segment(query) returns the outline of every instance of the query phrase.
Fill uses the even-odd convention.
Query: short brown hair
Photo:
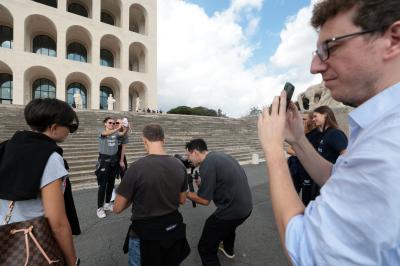
[[[324,25],[327,20],[334,17],[340,13],[347,11],[355,7],[358,8],[353,19],[353,24],[360,27],[364,30],[376,30],[383,33],[396,21],[400,20],[400,5],[399,0],[324,0],[319,2],[314,6],[313,13],[311,20],[311,25],[317,29]]]
[[[164,132],[162,128],[159,124],[148,124],[143,128],[142,135],[143,133],[143,137],[152,142],[157,141],[163,141],[164,139]]]

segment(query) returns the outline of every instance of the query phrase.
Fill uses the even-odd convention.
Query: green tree
[[[217,112],[215,110],[206,108],[207,107],[197,106],[199,107],[194,107],[192,110],[194,115],[205,116],[217,116]]]
[[[192,108],[191,108],[187,106],[179,106],[177,107],[172,109],[167,112],[169,114],[177,114],[192,115],[193,113]]]
[[[178,114],[189,115],[208,116],[212,116],[217,117],[219,113],[216,111],[212,109],[209,109],[205,107],[200,106],[192,108],[187,106],[179,106],[177,107],[172,109],[167,112],[169,114]],[[223,117],[222,110],[219,109],[220,112]]]
[[[259,115],[261,112],[261,110],[257,107],[251,107],[249,114],[250,115]]]

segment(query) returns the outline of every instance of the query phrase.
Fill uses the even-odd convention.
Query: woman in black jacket
[[[48,219],[51,230],[60,247],[67,265],[77,265],[79,261],[76,255],[72,237],[71,227],[67,217],[64,198],[64,193],[66,186],[68,174],[62,155],[62,149],[56,144],[64,141],[69,134],[77,130],[79,123],[77,115],[67,103],[56,99],[34,99],[26,106],[24,112],[25,119],[32,131],[17,131],[10,140],[0,144],[0,218],[2,222],[9,211],[8,202],[14,202],[11,218],[7,223],[26,221],[43,215]]]

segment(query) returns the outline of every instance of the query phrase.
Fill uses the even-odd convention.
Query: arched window
[[[57,0],[34,0],[32,1],[47,5],[52,7],[57,8]]]
[[[109,14],[103,11],[101,13],[101,22],[112,25],[115,25],[115,22],[113,17]]]
[[[112,89],[106,86],[101,86],[100,89],[100,109],[103,110],[107,110],[108,108],[108,104],[107,100],[109,96],[109,94],[113,94],[113,93]]]
[[[56,98],[56,88],[53,82],[47,79],[43,78],[35,80],[32,86],[32,99],[43,98]]]
[[[12,75],[5,73],[0,73],[0,103],[12,104],[12,95],[13,79]]]
[[[100,65],[104,66],[113,67],[114,67],[114,57],[112,53],[108,50],[104,49],[101,49],[100,54]]]
[[[85,110],[87,107],[87,91],[85,87],[80,83],[78,83],[76,82],[69,85],[67,91],[67,103],[73,107],[77,107],[75,106],[74,95],[76,93],[80,93],[82,101],[82,105]]]
[[[68,7],[67,11],[84,17],[88,17],[88,12],[85,7],[78,3],[71,3]]]
[[[67,52],[67,59],[77,61],[83,62],[87,62],[87,53],[86,49],[82,44],[78,43],[72,43],[68,45]]]
[[[0,47],[7,48],[12,48],[13,38],[13,29],[9,27],[2,25],[0,25]]]
[[[33,48],[32,52],[34,53],[56,57],[57,54],[56,49],[56,43],[53,39],[46,35],[37,35],[33,40]]]

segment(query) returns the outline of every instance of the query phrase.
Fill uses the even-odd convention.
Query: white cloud
[[[158,95],[159,107],[166,111],[179,105],[200,106],[216,109],[220,108],[230,116],[236,117],[246,114],[252,106],[259,106],[270,102],[273,96],[278,94],[286,80],[292,81],[301,91],[309,85],[317,82],[315,78],[310,75],[308,70],[311,57],[311,48],[315,46],[315,34],[309,25],[310,9],[303,9],[294,17],[289,19],[281,33],[281,43],[270,60],[263,65],[257,65],[249,68],[246,64],[257,45],[250,43],[247,37],[256,32],[259,22],[259,16],[258,12],[262,6],[262,0],[233,0],[230,7],[222,12],[216,12],[211,18],[199,6],[179,0],[158,0]]]

